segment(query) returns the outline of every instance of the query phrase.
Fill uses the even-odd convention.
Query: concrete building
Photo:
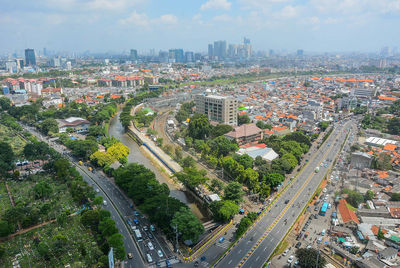
[[[351,94],[349,95],[362,98],[367,98],[374,97],[376,94],[376,88],[352,88],[351,90]]]
[[[231,97],[220,96],[214,95],[205,95],[201,94],[195,96],[196,110],[197,114],[198,113],[206,114],[211,121],[215,121],[221,123],[231,125],[237,125],[237,116],[238,102],[235,98]]]
[[[90,124],[90,122],[82,118],[76,117],[70,117],[66,119],[57,119],[59,130],[60,133],[63,133],[67,131],[67,128],[70,128],[74,130],[74,132],[78,133],[82,133],[87,132]]]
[[[373,156],[367,153],[361,152],[355,152],[351,154],[351,166],[354,168],[359,169],[370,168],[373,158]]]
[[[34,49],[25,49],[25,66],[36,66],[36,58],[35,54]]]

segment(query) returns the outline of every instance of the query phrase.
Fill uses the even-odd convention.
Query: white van
[[[150,264],[153,260],[152,259],[152,258],[150,254],[146,254],[147,260]]]
[[[326,230],[324,228],[321,232],[321,235],[324,236],[326,232]]]

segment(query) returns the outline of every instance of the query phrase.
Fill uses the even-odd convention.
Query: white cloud
[[[166,15],[162,15],[157,21],[161,22],[160,23],[172,25],[175,24],[177,24],[178,20],[178,19],[175,15],[171,14],[164,14]]]
[[[120,20],[120,23],[125,25],[130,24],[137,25],[135,26],[148,27],[150,24],[150,22],[146,14],[142,13],[138,13],[135,11],[131,13],[131,14],[128,18]]]
[[[207,2],[202,5],[201,5],[200,9],[203,10],[212,9],[216,9],[229,10],[231,7],[231,2],[229,2],[226,0],[208,0]]]
[[[102,10],[122,12],[129,8],[136,7],[140,4],[142,4],[148,0],[89,0],[85,1],[75,0],[45,0],[48,7],[54,9],[58,10],[71,11],[97,11]]]
[[[213,18],[212,20],[215,21],[223,22],[227,22],[232,20],[232,16],[231,18],[230,16],[226,14],[221,14],[223,15],[218,15]]]
[[[283,7],[281,11],[276,15],[281,18],[288,19],[296,17],[298,14],[297,8],[293,6],[289,5],[288,5],[284,7]]]

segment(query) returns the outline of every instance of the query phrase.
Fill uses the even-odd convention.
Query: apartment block
[[[224,96],[210,95],[206,95],[200,94],[202,95],[195,95],[196,111],[198,113],[206,114],[211,121],[215,121],[221,123],[231,125],[237,125],[237,116],[238,102],[235,98],[231,97]]]

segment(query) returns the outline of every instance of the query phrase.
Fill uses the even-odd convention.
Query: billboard
[[[110,248],[110,250],[108,254],[109,266],[109,268],[114,268],[114,261],[113,252],[113,248]]]

